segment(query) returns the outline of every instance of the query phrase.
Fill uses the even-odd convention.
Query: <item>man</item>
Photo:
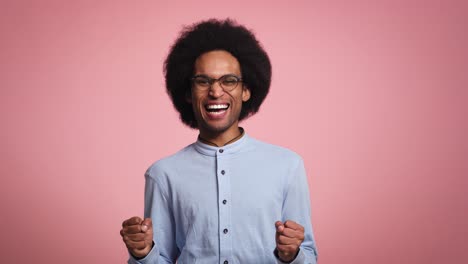
[[[135,216],[124,221],[121,234],[130,254],[129,263],[256,263],[316,263],[316,248],[312,230],[308,186],[302,159],[290,150],[258,141],[248,136],[239,125],[239,121],[257,112],[268,92],[271,78],[271,66],[268,56],[251,32],[230,20],[209,20],[186,28],[175,42],[165,62],[166,88],[184,124],[199,130],[198,140],[171,156],[158,161],[147,170],[145,190],[145,220]]]

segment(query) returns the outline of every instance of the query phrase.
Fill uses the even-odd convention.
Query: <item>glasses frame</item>
[[[202,75],[196,75],[191,78],[192,86],[198,90],[203,91],[209,90],[213,85],[216,82],[218,82],[220,87],[225,91],[228,92],[232,91],[238,87],[239,83],[244,83],[243,78],[233,74],[227,74],[220,77],[216,79],[215,78],[211,78],[205,75],[201,74]],[[223,80],[229,77],[234,77],[237,81],[236,85],[232,88],[225,88],[222,83],[222,79]],[[202,86],[195,84],[195,80],[200,77],[202,77],[207,80],[209,85],[207,86]]]

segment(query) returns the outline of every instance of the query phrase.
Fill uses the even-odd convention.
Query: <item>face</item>
[[[193,110],[201,133],[207,133],[211,135],[218,135],[235,131],[238,129],[238,120],[240,115],[242,104],[250,98],[250,91],[241,81],[233,91],[225,92],[218,82],[214,82],[211,87],[204,91],[198,90],[192,84],[192,89],[191,96],[187,98],[187,101],[192,104]],[[195,60],[194,75],[204,75],[210,78],[217,79],[225,75],[232,74],[241,77],[241,71],[239,63],[236,58],[226,51],[217,50],[204,53]]]

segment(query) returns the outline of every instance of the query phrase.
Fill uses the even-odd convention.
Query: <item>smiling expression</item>
[[[201,135],[219,136],[226,133],[238,134],[238,122],[243,102],[247,101],[250,97],[250,92],[243,82],[238,83],[237,87],[231,91],[225,92],[218,82],[214,82],[209,89],[203,91],[196,89],[192,84],[192,89],[191,96],[186,99],[192,105],[194,113]],[[216,80],[222,76],[231,74],[241,77],[241,70],[238,60],[228,52],[221,50],[216,50],[205,53],[199,56],[195,62],[193,75],[203,75]]]

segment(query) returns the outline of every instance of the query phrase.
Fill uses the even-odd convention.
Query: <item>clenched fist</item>
[[[294,260],[299,250],[299,248],[304,239],[304,227],[290,220],[288,220],[283,223],[280,221],[275,222],[276,230],[276,246],[278,253],[279,258],[284,262],[290,262]]]
[[[129,251],[134,257],[138,258],[142,258],[146,256],[151,250],[153,245],[153,230],[151,218],[147,218],[143,220],[139,217],[136,216],[126,220],[122,224],[122,228],[120,233]]]

